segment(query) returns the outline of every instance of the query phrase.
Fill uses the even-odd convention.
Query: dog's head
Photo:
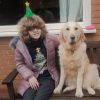
[[[62,43],[66,42],[70,45],[73,45],[79,42],[80,41],[85,41],[85,38],[82,27],[76,22],[67,22],[62,29],[60,35],[59,34],[60,43],[64,42]]]

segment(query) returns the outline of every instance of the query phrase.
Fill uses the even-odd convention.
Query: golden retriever
[[[95,90],[93,89],[100,89],[100,81],[99,74],[97,69],[97,65],[95,64],[90,64],[89,59],[86,53],[86,49],[87,47],[85,42],[85,38],[82,27],[76,22],[67,22],[63,28],[62,29],[60,34],[59,35],[60,44],[59,47],[59,51],[58,51],[60,59],[60,80],[58,85],[55,89],[54,92],[55,94],[60,93],[61,93],[63,85],[66,85],[66,88],[62,91],[64,92],[69,91],[75,89],[76,89],[75,97],[82,97],[83,95],[82,88],[87,90],[89,94],[93,95],[95,94]]]

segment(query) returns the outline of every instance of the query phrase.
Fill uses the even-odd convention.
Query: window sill
[[[0,32],[0,37],[9,37],[18,36],[18,32],[17,31],[15,32]],[[94,33],[92,34],[96,33],[96,29],[90,30],[88,30],[84,29],[84,33],[87,34],[89,34]],[[59,34],[60,32],[60,30],[49,30],[49,33],[54,34]]]
[[[10,25],[12,26],[8,25],[10,26],[0,26],[0,37],[9,37],[18,36],[18,30],[16,25]],[[58,24],[54,23],[56,24],[46,24],[46,25],[48,29],[49,33],[54,34],[59,34],[60,32],[60,30],[64,24],[65,23]],[[82,25],[84,33],[87,34],[96,33],[96,30],[94,26],[88,26],[84,28],[84,25]]]

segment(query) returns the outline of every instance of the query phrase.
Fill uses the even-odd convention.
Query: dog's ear
[[[61,31],[58,38],[59,38],[60,43],[64,43],[66,41],[63,35],[63,32]]]
[[[82,42],[86,40],[86,38],[83,32],[82,33],[80,37],[80,39]]]

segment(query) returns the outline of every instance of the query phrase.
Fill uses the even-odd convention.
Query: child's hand
[[[35,77],[33,76],[29,79],[29,83],[31,87],[31,88],[37,90],[39,87],[39,83]]]

